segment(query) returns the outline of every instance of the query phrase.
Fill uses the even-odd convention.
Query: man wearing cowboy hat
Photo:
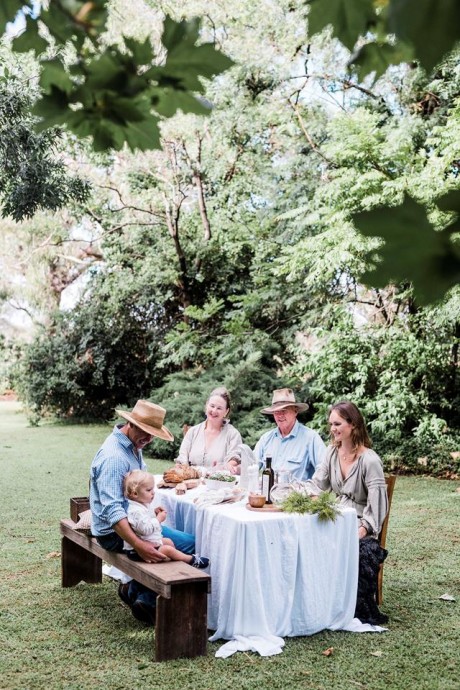
[[[271,406],[263,409],[261,413],[273,416],[277,427],[263,434],[255,446],[254,453],[258,461],[264,465],[267,456],[272,458],[272,466],[275,472],[289,472],[294,479],[301,481],[310,479],[316,467],[323,458],[326,450],[325,444],[317,432],[299,423],[297,419],[297,414],[308,409],[308,405],[296,401],[294,393],[290,388],[274,390]]]
[[[146,400],[138,400],[132,411],[117,410],[118,414],[126,420],[124,424],[116,425],[99,450],[92,462],[90,474],[90,503],[92,515],[91,531],[103,548],[119,552],[123,551],[123,541],[128,542],[141,558],[148,562],[159,562],[165,558],[152,544],[139,538],[130,527],[127,517],[127,500],[123,494],[123,478],[129,471],[136,469],[147,469],[142,456],[142,449],[155,437],[171,442],[174,438],[163,422],[167,411],[160,406]],[[137,619],[153,624],[155,611],[156,594],[132,580],[129,584],[119,586],[119,594],[125,603],[131,606],[133,614]],[[193,554],[195,543],[194,536],[163,526],[163,534],[173,540],[177,548],[187,553]]]

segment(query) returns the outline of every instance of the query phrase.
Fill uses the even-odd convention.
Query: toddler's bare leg
[[[168,544],[164,544],[158,548],[161,553],[165,555],[171,560],[180,561],[184,562],[189,563],[193,560],[193,556],[185,554],[175,548],[175,547]]]

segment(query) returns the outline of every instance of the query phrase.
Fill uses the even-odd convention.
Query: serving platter
[[[273,504],[271,504],[265,503],[264,506],[263,506],[259,508],[253,507],[248,503],[247,502],[246,507],[247,509],[252,511],[259,512],[282,512],[281,508],[278,507]]]
[[[188,479],[178,483],[168,483],[162,480],[157,483],[157,488],[176,488],[179,484],[185,484],[188,489],[192,489],[197,487],[202,484],[202,479]]]

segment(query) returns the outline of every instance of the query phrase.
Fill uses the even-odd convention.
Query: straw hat
[[[263,414],[272,414],[277,411],[293,406],[299,412],[307,410],[309,406],[305,403],[296,402],[293,390],[289,388],[285,388],[281,389],[278,389],[273,392],[272,402],[271,407],[264,408],[262,411]]]
[[[174,437],[168,429],[163,424],[166,413],[164,408],[149,401],[139,399],[131,412],[120,410],[115,410],[119,415],[147,433],[168,441],[173,441]]]

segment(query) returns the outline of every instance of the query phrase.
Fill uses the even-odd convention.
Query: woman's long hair
[[[361,445],[367,448],[372,448],[372,442],[368,434],[364,419],[358,407],[352,402],[345,400],[332,405],[329,411],[329,415],[333,411],[337,412],[338,415],[348,423],[353,425],[351,436],[354,449],[358,449]],[[332,443],[334,446],[339,447],[340,442],[336,442],[331,433]]]

